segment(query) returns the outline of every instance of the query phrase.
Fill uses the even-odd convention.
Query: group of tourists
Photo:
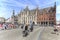
[[[29,31],[32,32],[34,27],[32,26],[34,26],[34,22],[33,21],[30,25],[28,24],[22,24],[21,29],[25,29],[23,31],[23,36],[27,36]],[[3,30],[11,28],[15,28],[15,25],[14,25],[10,23],[0,23],[0,29],[4,29]],[[31,27],[28,27],[29,26]]]
[[[33,30],[34,23],[33,21],[30,25],[30,29],[29,26],[28,28],[29,24],[22,25],[21,28],[22,30],[24,28],[23,32],[23,36],[26,37],[27,36],[29,31],[32,32]]]
[[[2,30],[10,28],[14,28],[14,25],[10,23],[0,23],[0,29],[4,29]]]

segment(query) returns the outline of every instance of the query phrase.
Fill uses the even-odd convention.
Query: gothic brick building
[[[30,24],[32,20],[32,23],[34,20],[35,24],[44,25],[52,25],[56,24],[56,3],[53,7],[43,8],[45,9],[40,9],[37,7],[36,9],[30,10],[29,10],[28,6],[24,9],[18,14],[18,23],[23,24],[21,23],[26,23]]]
[[[37,19],[37,24],[44,25],[52,25],[56,24],[56,5],[52,6],[54,7],[45,8],[40,10],[38,8],[37,12],[38,10]]]

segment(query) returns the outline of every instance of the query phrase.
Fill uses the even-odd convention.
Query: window
[[[45,18],[44,19],[45,21]]]
[[[51,20],[51,18],[48,19]]]
[[[54,20],[54,18],[51,19]]]

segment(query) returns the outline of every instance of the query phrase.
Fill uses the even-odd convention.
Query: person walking
[[[4,24],[3,22],[3,28],[6,29],[7,29],[6,26],[5,22]]]
[[[23,32],[23,36],[25,36],[25,38],[28,34],[28,24],[26,24]]]
[[[33,21],[32,24],[30,26],[30,31],[32,32],[33,31],[33,27],[35,23]]]
[[[1,22],[0,27],[1,30],[3,27]]]
[[[21,29],[23,29],[24,25],[25,24],[22,24]]]

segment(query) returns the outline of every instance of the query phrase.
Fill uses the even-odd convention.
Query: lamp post
[[[14,25],[13,28],[15,28],[15,11],[13,9],[12,18],[12,24]]]
[[[24,18],[24,25],[25,23],[25,16]]]
[[[13,9],[13,24],[15,24],[15,11]]]

